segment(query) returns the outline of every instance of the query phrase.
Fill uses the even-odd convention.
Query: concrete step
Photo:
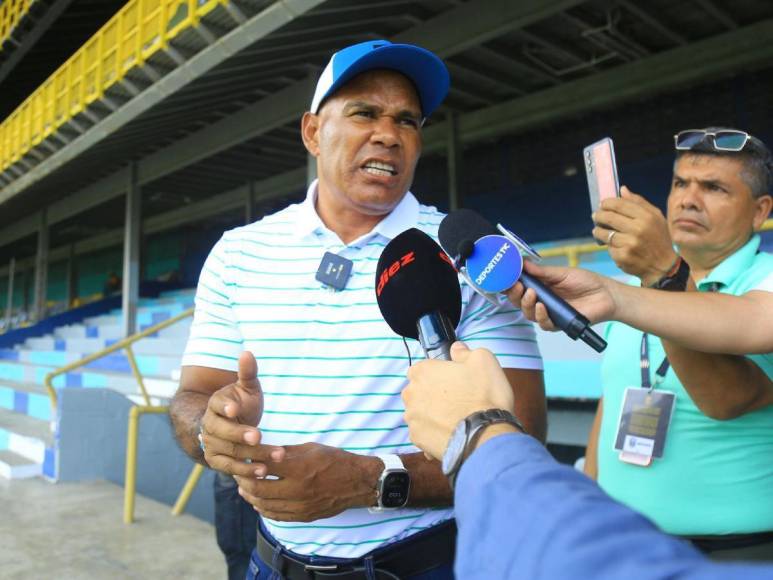
[[[43,474],[53,477],[55,468],[54,451],[54,439],[49,422],[31,417],[27,415],[0,408],[0,451],[8,451],[15,455],[5,457],[5,465],[0,465],[0,472],[7,473],[6,477]],[[30,463],[38,466],[36,473],[32,473],[36,468],[29,466]],[[21,459],[16,459],[16,455],[28,462],[26,463]]]
[[[139,393],[139,388],[135,379],[132,374],[101,369],[84,368],[75,370],[55,377],[53,384],[55,388],[70,387],[74,388],[83,387],[95,387],[112,389],[127,395]],[[0,360],[0,380],[9,380],[24,383],[31,383],[41,385],[45,384],[45,376],[59,367],[38,364],[33,365],[11,361]],[[177,387],[177,382],[169,378],[170,374],[165,376],[143,375],[143,381],[150,395],[167,398],[173,395]]]
[[[38,384],[21,382],[0,378],[0,408],[30,416],[36,419],[47,421],[51,421],[51,404],[47,389],[43,386]]]
[[[60,327],[55,329],[53,333],[54,337],[60,339],[83,338],[91,338],[118,339],[123,338],[124,332],[123,327],[119,324],[115,324],[95,327],[78,324]]]
[[[48,447],[53,446],[53,436],[49,422],[33,418],[23,414],[4,409],[0,409],[0,429],[31,439],[40,441]],[[10,448],[7,445],[1,448]],[[26,455],[23,451],[21,454]]]
[[[0,450],[0,477],[8,479],[23,479],[42,475],[42,465],[9,450]]]
[[[0,349],[0,360],[18,361],[22,363],[61,367],[81,360],[87,355],[83,353],[51,350],[7,349]],[[141,374],[168,377],[172,371],[180,367],[181,355],[140,354],[135,352],[135,357]],[[124,349],[107,355],[88,364],[83,368],[110,370],[127,373],[133,372]]]
[[[91,338],[58,339],[52,336],[32,338],[26,340],[23,346],[17,347],[17,350],[64,351],[70,351],[84,355],[95,353],[115,343],[115,339]],[[135,354],[163,355],[168,356],[182,356],[187,338],[187,333],[185,337],[167,337],[163,338],[151,337],[144,338],[134,344],[132,348]]]
[[[181,313],[188,308],[178,303],[174,304],[139,308],[137,315],[137,324],[141,326],[151,326],[162,322]],[[122,312],[118,310],[103,315],[87,318],[83,320],[83,324],[87,326],[102,326],[121,325],[123,320]]]
[[[67,339],[100,338],[117,340],[124,337],[124,330],[122,324],[110,324],[112,325],[96,326],[73,325],[62,327],[55,329],[53,334],[55,338],[62,339]],[[174,337],[187,339],[189,333],[191,320],[184,320],[170,327],[164,329],[158,332],[156,336],[163,337]],[[138,330],[141,331],[156,325],[154,324],[138,324]]]

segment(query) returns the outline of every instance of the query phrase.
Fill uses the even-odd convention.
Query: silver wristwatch
[[[512,413],[499,409],[488,409],[490,410],[476,412],[459,422],[452,434],[442,460],[442,471],[448,478],[453,489],[455,481],[462,464],[475,444],[483,428],[496,423],[507,423],[512,425],[522,432],[526,432],[523,426]]]
[[[377,486],[377,506],[369,508],[369,511],[376,512],[401,508],[407,504],[410,491],[410,485],[411,483],[409,471],[405,468],[399,455],[391,454],[387,455],[376,455],[384,464],[384,469],[381,474]]]

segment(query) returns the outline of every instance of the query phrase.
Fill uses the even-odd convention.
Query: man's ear
[[[312,156],[317,157],[319,153],[319,139],[320,117],[310,112],[305,112],[302,118],[301,125],[301,133],[303,142],[306,149]]]
[[[759,230],[767,219],[773,206],[773,198],[769,193],[760,197],[755,200],[756,205],[754,219],[753,223],[754,231],[759,231]]]

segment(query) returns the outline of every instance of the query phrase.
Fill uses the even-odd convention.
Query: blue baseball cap
[[[386,40],[374,40],[353,45],[336,52],[331,58],[318,81],[310,109],[313,114],[318,112],[324,100],[357,75],[366,71],[377,69],[387,69],[394,70],[408,77],[415,85],[420,101],[423,118],[428,117],[444,99],[448,92],[450,81],[448,70],[442,60],[433,53],[421,47],[405,44],[394,44]]]

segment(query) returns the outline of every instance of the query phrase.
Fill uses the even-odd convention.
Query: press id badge
[[[614,448],[620,452],[620,461],[642,466],[649,466],[653,458],[662,458],[668,431],[675,403],[675,395],[671,393],[643,388],[629,387],[625,391]]]

